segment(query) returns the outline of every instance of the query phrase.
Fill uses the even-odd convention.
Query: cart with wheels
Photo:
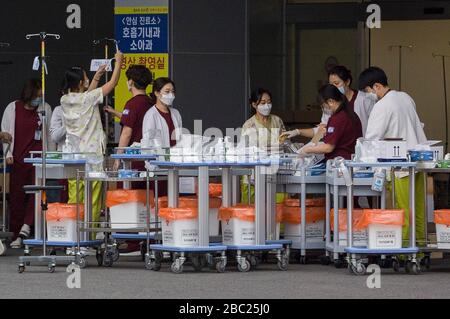
[[[326,265],[332,263],[338,268],[344,267],[346,263],[345,252],[346,246],[340,245],[341,240],[339,233],[340,217],[338,211],[342,206],[344,198],[347,196],[347,188],[345,180],[340,169],[332,166],[332,162],[328,161],[327,165],[326,188],[326,255],[322,260],[322,264]],[[369,197],[380,198],[381,208],[385,209],[385,199],[386,197],[385,188],[381,193],[376,191],[372,190],[373,176],[373,171],[369,170],[364,170],[353,174],[353,196],[365,196]],[[331,209],[334,212],[333,217],[334,232],[331,236]],[[331,196],[333,204],[331,206]]]
[[[296,167],[295,162],[289,162],[284,162],[284,163],[278,171],[276,185],[277,183],[277,191],[292,194],[299,194],[300,200],[299,211],[298,213],[302,222],[301,225],[301,234],[298,234],[298,240],[293,240],[291,248],[300,252],[299,261],[302,265],[307,263],[307,251],[320,251],[325,249],[325,244],[322,240],[315,242],[309,242],[307,236],[302,235],[307,233],[306,226],[306,212],[306,194],[322,195],[325,194],[325,169],[319,166],[306,168],[307,167]]]
[[[353,246],[353,224],[352,222],[354,187],[353,183],[347,187],[347,232],[348,246],[345,250],[347,257],[348,268],[351,273],[357,275],[364,275],[366,272],[366,268],[363,262],[363,257],[370,256],[380,256],[392,257],[393,262],[392,266],[395,271],[398,271],[400,266],[396,255],[404,255],[408,258],[405,264],[405,269],[406,273],[415,274],[420,274],[421,271],[420,262],[417,257],[419,249],[416,245],[415,222],[415,187],[414,178],[410,178],[409,183],[409,218],[410,222],[409,229],[409,247],[396,249],[378,249],[358,248]],[[354,168],[390,168],[397,169],[399,168],[408,169],[409,176],[414,176],[415,173],[416,163],[410,162],[398,162],[366,163],[347,161],[345,164],[348,169],[351,180],[354,178]]]
[[[34,230],[35,238],[24,240],[24,256],[19,257],[19,272],[23,272],[28,265],[32,262],[47,263],[49,272],[54,272],[57,262],[68,264],[74,262],[83,267],[86,266],[85,256],[75,254],[77,245],[77,241],[50,241],[46,239],[46,221],[43,217],[41,203],[41,195],[38,188],[28,188],[29,191],[35,193],[35,221]],[[50,155],[57,158],[45,159],[45,178],[54,179],[75,179],[77,175],[77,170],[84,169],[86,162],[85,156],[89,154],[84,153],[74,154],[66,154],[59,152],[46,152]],[[41,156],[42,152],[30,152],[31,157],[24,160],[25,163],[29,163],[35,165],[35,173],[36,185],[40,185],[43,178],[42,170],[43,162]],[[90,247],[99,250],[103,242],[99,240],[82,240],[79,247]],[[32,249],[36,247],[42,247],[44,252],[43,256],[37,257],[31,255]],[[56,250],[60,248],[67,252],[66,248],[71,252],[67,255],[61,256],[56,255]],[[61,190],[61,186],[46,186],[46,190]],[[62,159],[67,157],[71,157],[68,159]],[[47,248],[51,248],[48,253]]]

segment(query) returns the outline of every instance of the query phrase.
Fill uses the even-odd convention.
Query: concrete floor
[[[367,276],[356,276],[349,274],[346,269],[336,269],[333,265],[323,266],[317,263],[305,265],[291,264],[288,271],[279,271],[275,264],[263,264],[253,271],[246,273],[239,273],[234,266],[230,265],[225,273],[220,274],[210,270],[197,273],[186,264],[184,274],[171,274],[168,264],[164,264],[161,270],[157,272],[144,269],[143,264],[139,257],[123,257],[111,268],[98,267],[94,257],[88,257],[88,266],[81,270],[81,289],[69,289],[65,283],[70,274],[65,272],[65,266],[58,266],[54,274],[47,273],[47,267],[41,266],[28,267],[22,275],[17,272],[17,261],[21,251],[8,249],[6,256],[0,256],[0,274],[1,298],[79,298],[84,299],[107,298],[206,298],[210,299],[221,298],[263,298],[360,298],[450,298],[450,260],[434,260],[431,270],[418,276],[408,275],[403,272],[397,273],[390,269],[382,269],[381,289],[369,289],[366,284]]]

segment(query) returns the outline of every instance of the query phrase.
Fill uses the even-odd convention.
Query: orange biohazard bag
[[[210,183],[209,186],[209,196],[212,197],[218,197],[222,196],[222,184],[218,183]],[[196,185],[196,193],[198,196],[198,185]]]
[[[175,220],[190,219],[194,219],[198,217],[198,212],[196,208],[190,208],[186,207],[182,208],[166,208],[168,207],[159,209],[159,217],[163,218],[167,220]]]
[[[283,209],[283,214],[282,221],[293,224],[301,224],[301,212],[300,207],[286,206]],[[326,216],[325,207],[306,207],[306,223],[313,223],[325,220]]]
[[[113,190],[107,192],[106,206],[110,208],[117,205],[124,204],[132,202],[139,202],[146,205],[146,190],[130,190],[119,189]],[[154,207],[154,198],[153,191],[150,191],[149,196],[149,202],[151,207]]]
[[[394,225],[402,226],[404,223],[404,210],[400,209],[384,209],[386,210],[378,209],[364,209],[362,217],[357,224],[358,229],[362,229],[367,228],[367,226],[371,224]]]
[[[48,203],[48,209],[46,213],[46,217],[47,221],[58,221],[64,218],[76,220],[77,212],[77,208],[76,204],[54,203]],[[79,205],[80,220],[84,219],[84,205]]]
[[[448,209],[444,209],[440,210],[435,210],[434,213],[434,218],[435,224],[440,224],[448,226],[450,226],[450,210]]]
[[[277,223],[281,223],[283,219],[283,213],[284,205],[282,204],[276,204],[276,221]]]
[[[305,203],[306,205],[306,207],[324,207],[325,205],[325,198],[307,198]],[[284,203],[285,206],[292,207],[300,207],[300,199],[286,199]]]
[[[354,231],[360,231],[364,229],[365,228],[359,228],[360,226],[360,221],[364,213],[362,209],[353,209],[352,212],[352,216],[353,222],[352,226]],[[345,209],[340,209],[338,210],[339,214],[339,230],[340,232],[345,231],[347,231],[347,210]],[[330,220],[330,222],[331,230],[334,231],[334,209],[331,209]]]
[[[178,206],[181,208],[187,207],[188,208],[198,208],[198,198],[195,196],[182,196],[184,197],[179,197],[178,202]],[[209,200],[209,208],[220,208],[222,204],[222,200],[220,198],[214,197],[210,197]],[[158,198],[158,202],[159,208],[164,208],[168,207],[168,197],[164,196],[166,197],[162,197]]]
[[[221,220],[229,220],[233,218],[236,218],[245,221],[254,222],[255,220],[255,207],[252,205],[244,205],[240,204],[235,206],[229,207],[221,207],[219,210],[218,218]]]

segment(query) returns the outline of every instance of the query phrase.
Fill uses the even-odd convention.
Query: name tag
[[[328,128],[327,132],[329,133],[333,133],[334,131],[334,127],[328,127]]]
[[[38,141],[41,140],[41,136],[42,134],[41,130],[36,130],[35,133],[34,139]]]

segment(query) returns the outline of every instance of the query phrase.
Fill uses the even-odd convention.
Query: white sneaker
[[[21,236],[25,238],[27,238],[31,235],[30,234],[31,229],[29,225],[25,224],[24,224],[21,229],[19,233],[19,236]]]
[[[23,244],[23,241],[21,237],[17,237],[11,244],[10,247],[13,249],[18,249],[22,248]]]

